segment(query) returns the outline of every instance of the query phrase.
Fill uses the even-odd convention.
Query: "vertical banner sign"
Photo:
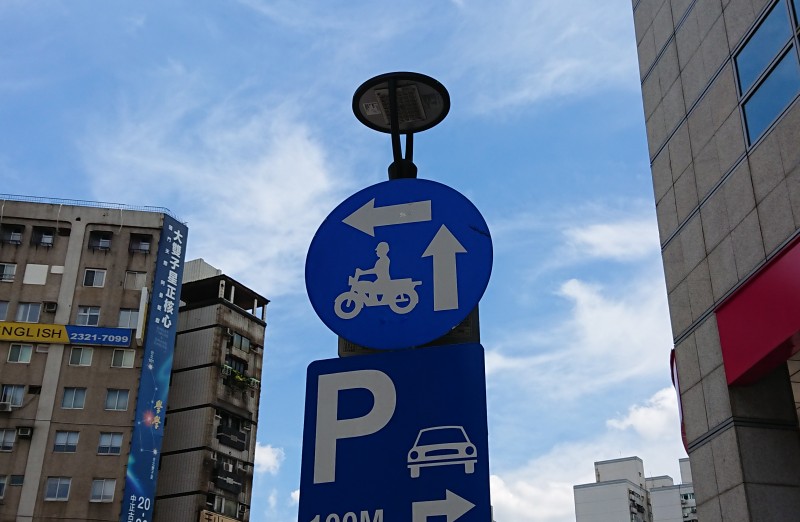
[[[164,224],[159,242],[153,288],[149,305],[144,346],[144,357],[133,426],[120,522],[150,522],[152,518],[159,461],[163,438],[163,420],[166,410],[178,318],[178,313],[187,231],[187,227],[169,216],[164,215]]]

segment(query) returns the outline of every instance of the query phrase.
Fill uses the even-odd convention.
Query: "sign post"
[[[449,94],[437,80],[416,73],[391,73],[368,80],[356,92],[352,105],[358,119],[372,129],[391,134],[394,161],[389,168],[389,181],[367,187],[346,199],[322,222],[309,247],[305,270],[307,292],[315,312],[340,339],[368,355],[316,361],[308,366],[298,522],[486,522],[491,520],[484,350],[479,343],[432,346],[419,350],[402,349],[452,342],[454,330],[470,315],[477,322],[477,306],[488,284],[492,263],[492,240],[484,218],[466,197],[446,185],[416,178],[417,167],[412,163],[413,133],[428,129],[441,122],[449,110]],[[406,157],[401,154],[400,133],[406,134]],[[477,324],[465,329],[477,334]]]

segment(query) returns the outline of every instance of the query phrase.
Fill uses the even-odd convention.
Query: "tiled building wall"
[[[713,308],[794,238],[800,226],[800,105],[796,101],[765,136],[748,148],[732,59],[762,13],[774,3],[770,0],[641,0],[633,2],[644,108],[664,269],[679,376],[683,411],[701,520],[784,520],[787,513],[800,513],[800,448],[798,444],[797,419],[786,366],[750,388],[728,388]]]

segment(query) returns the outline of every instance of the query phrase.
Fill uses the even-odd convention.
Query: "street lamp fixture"
[[[449,112],[450,100],[448,92],[440,82],[423,74],[408,72],[394,72],[380,75],[368,80],[357,89],[353,98],[353,110],[356,118],[368,127],[374,130],[391,134],[393,157],[393,162],[389,167],[389,179],[416,178],[417,169],[413,162],[413,133],[429,129],[441,122]],[[406,156],[403,158],[400,141],[400,134],[406,134]]]

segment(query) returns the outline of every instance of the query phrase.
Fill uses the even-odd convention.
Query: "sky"
[[[251,520],[283,522],[297,520],[306,366],[314,360],[337,357],[337,338],[316,316],[305,293],[304,262],[311,239],[326,215],[351,194],[383,180],[392,157],[389,138],[360,124],[351,111],[352,94],[368,78],[391,71],[416,71],[436,78],[449,90],[452,106],[443,123],[415,136],[414,159],[421,177],[449,185],[469,198],[487,221],[494,245],[492,277],[480,304],[481,341],[486,350],[492,504],[497,522],[574,522],[573,485],[594,482],[593,462],[635,455],[644,460],[646,474],[679,477],[678,458],[683,458],[676,401],[669,374],[670,330],[647,152],[631,6],[628,0],[416,0],[385,2],[354,0],[264,0],[124,2],[3,0],[0,4],[0,175],[4,193],[167,207],[190,227],[187,259],[202,258],[269,299]]]

